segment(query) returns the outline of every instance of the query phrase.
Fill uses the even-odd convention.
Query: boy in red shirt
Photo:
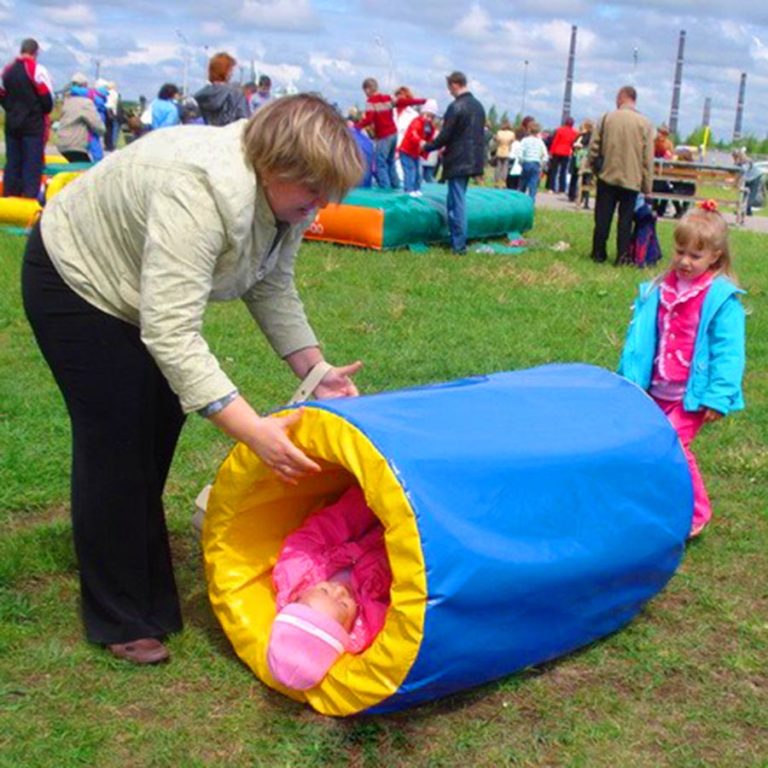
[[[425,99],[408,98],[394,99],[391,95],[378,92],[378,83],[373,77],[363,81],[362,88],[366,96],[366,110],[362,119],[356,124],[356,128],[363,128],[369,125],[373,126],[376,166],[375,174],[379,187],[386,189],[399,187],[399,182],[395,167],[395,153],[397,141],[397,131],[393,114],[393,108],[424,104]]]

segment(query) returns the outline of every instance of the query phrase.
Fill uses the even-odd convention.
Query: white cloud
[[[594,96],[599,92],[600,88],[598,84],[594,82],[573,82],[573,96],[577,98],[589,98]]]
[[[95,23],[95,17],[89,5],[77,3],[66,7],[49,7],[46,11],[47,20],[64,27],[78,27],[85,24],[88,25]]]
[[[218,21],[206,21],[201,24],[200,29],[202,35],[209,38],[226,36],[227,32],[225,25]]]
[[[768,61],[768,48],[757,36],[753,36],[750,45],[750,54],[753,59],[759,61]]]
[[[310,69],[318,75],[322,79],[328,81],[333,80],[340,74],[351,75],[355,73],[355,67],[350,61],[341,59],[332,58],[324,54],[316,53],[311,53],[309,57],[309,63]]]
[[[454,29],[457,35],[472,40],[480,40],[486,37],[490,34],[491,22],[491,17],[479,4],[474,3],[471,7],[467,15],[458,21]]]
[[[436,53],[432,59],[432,63],[435,69],[442,71],[448,72],[451,66],[451,60],[442,53]]]
[[[535,25],[534,34],[538,39],[549,40],[551,47],[566,54],[569,50],[571,35],[571,24],[563,20],[553,20],[540,25]]]
[[[127,55],[115,61],[116,64],[127,65],[135,65],[144,64],[151,65],[156,62],[179,58],[179,47],[175,41],[170,41],[166,42],[154,42],[146,43],[138,50],[129,52]]]
[[[308,0],[244,0],[239,16],[243,22],[257,24],[261,29],[282,30],[297,30],[310,29],[318,25],[318,19]]]
[[[728,40],[739,43],[743,43],[746,36],[746,31],[744,25],[740,23],[726,20],[718,22],[718,32],[724,36]]]
[[[77,39],[85,50],[95,50],[98,45],[98,35],[94,32],[77,30],[72,32],[72,36]]]
[[[258,74],[266,74],[272,79],[275,84],[284,86],[295,85],[302,79],[304,72],[303,68],[297,65],[283,64],[277,64],[260,61],[254,61],[254,65]]]

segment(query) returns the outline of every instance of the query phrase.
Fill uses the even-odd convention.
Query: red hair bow
[[[717,202],[713,199],[706,199],[708,200],[701,201],[696,204],[701,209],[708,212],[718,212],[718,206]]]

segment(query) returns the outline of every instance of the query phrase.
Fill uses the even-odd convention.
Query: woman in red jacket
[[[573,150],[573,144],[579,134],[573,126],[574,120],[568,116],[563,123],[555,132],[550,148],[551,163],[548,178],[548,188],[556,192],[567,192],[567,172]]]

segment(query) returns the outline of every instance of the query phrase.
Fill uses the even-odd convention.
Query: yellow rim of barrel
[[[347,716],[376,706],[397,691],[416,660],[423,635],[427,591],[425,565],[415,516],[405,492],[389,463],[360,430],[336,414],[317,407],[305,406],[301,420],[291,433],[292,440],[323,467],[323,471],[293,487],[278,480],[245,445],[238,444],[221,467],[210,495],[203,531],[203,547],[212,607],[239,657],[268,685],[299,701],[307,702],[322,715]],[[317,688],[304,692],[283,688],[272,678],[266,660],[267,641],[276,610],[270,575],[285,535],[299,526],[306,516],[330,501],[355,481],[363,488],[367,502],[385,526],[385,540],[393,577],[391,602],[385,626],[370,648],[358,655],[344,654]]]

